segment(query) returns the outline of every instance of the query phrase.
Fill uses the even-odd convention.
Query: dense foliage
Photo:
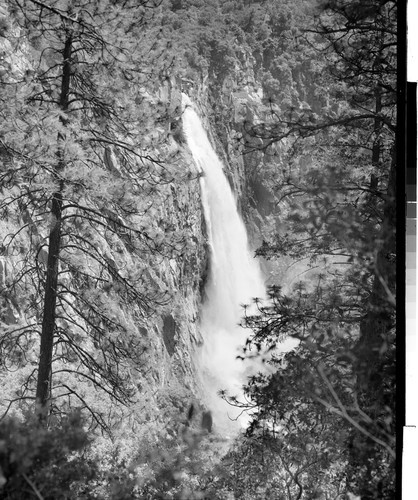
[[[15,399],[32,398],[35,383],[35,396],[41,412],[53,401],[55,410],[60,413],[60,400],[77,398],[85,408],[91,407],[78,386],[84,380],[122,404],[132,399],[135,389],[131,371],[139,371],[146,345],[140,333],[157,307],[167,302],[168,292],[154,271],[162,258],[182,249],[182,236],[167,238],[168,228],[156,222],[154,194],[156,186],[166,185],[174,174],[174,168],[168,175],[155,141],[153,158],[140,139],[149,124],[165,119],[166,109],[155,107],[152,115],[138,113],[138,108],[148,109],[150,102],[134,88],[147,85],[152,75],[144,74],[138,62],[144,52],[148,57],[152,47],[139,49],[138,30],[148,22],[150,2],[124,3],[124,7],[106,3],[78,2],[45,4],[30,1],[23,4],[11,2],[10,9],[14,16],[11,28],[13,46],[21,51],[9,64],[11,72],[4,76],[4,91],[2,95],[2,142],[4,165],[2,172],[2,226],[5,276],[2,307],[10,318],[2,336],[2,362],[7,371],[32,364],[32,371],[26,375]],[[154,64],[155,77],[157,81],[162,68]],[[39,364],[33,352],[40,348]],[[104,423],[93,410],[93,415],[100,424]]]
[[[280,341],[289,336],[299,339],[299,347],[291,354],[271,358],[274,374],[253,379],[246,389],[259,410],[253,428],[279,429],[305,440],[314,434],[314,428],[305,429],[305,418],[314,427],[321,422],[321,436],[314,441],[325,445],[324,457],[333,454],[340,460],[322,464],[322,474],[342,463],[347,487],[364,498],[393,498],[395,494],[394,475],[395,440],[395,236],[396,220],[395,187],[397,157],[395,140],[396,90],[396,5],[392,2],[347,3],[338,1],[327,3],[298,43],[299,47],[305,45],[322,54],[309,69],[293,68],[290,83],[294,93],[284,110],[281,95],[271,88],[268,94],[273,118],[254,127],[254,134],[262,139],[267,150],[283,140],[291,141],[286,166],[274,187],[286,215],[284,227],[278,232],[272,230],[257,253],[270,259],[287,256],[305,263],[305,278],[290,287],[271,286],[270,293],[272,303],[263,309],[261,315],[246,322],[254,331],[247,348],[274,349]],[[310,497],[306,490],[313,479],[305,472],[304,484],[296,480],[299,468],[292,471],[296,498]],[[313,76],[310,84],[301,85],[301,80],[308,75]]]
[[[390,0],[345,1],[271,0],[107,0],[6,0],[0,3],[1,82],[0,167],[1,254],[0,261],[0,382],[4,388],[0,405],[5,415],[0,423],[0,490],[4,498],[276,499],[392,499],[395,495],[395,297],[396,65],[396,1]],[[191,221],[175,228],[162,209],[178,186],[197,181],[184,166],[180,105],[169,101],[176,86],[206,104],[229,160],[244,157],[245,189],[241,202],[248,220],[257,212],[259,245],[257,253],[271,272],[268,303],[258,305],[260,314],[243,318],[250,335],[243,354],[267,359],[265,371],[247,381],[245,401],[231,400],[253,415],[247,435],[228,443],[210,433],[185,387],[170,386],[169,394],[152,386],[152,365],[161,362],[154,349],[153,324],[169,316],[180,301],[168,276],[173,261],[193,266]],[[281,354],[280,343],[289,337],[299,340],[297,349]],[[236,102],[250,94],[243,115]],[[160,330],[169,336],[169,319]],[[183,296],[192,289],[184,284]]]

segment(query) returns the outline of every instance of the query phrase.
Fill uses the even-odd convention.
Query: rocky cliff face
[[[274,209],[274,195],[265,180],[264,167],[280,163],[280,146],[271,146],[268,157],[262,152],[263,140],[253,135],[253,126],[266,120],[268,110],[263,102],[263,85],[257,78],[257,64],[252,54],[243,49],[240,57],[235,59],[233,67],[222,73],[204,74],[199,82],[194,82],[192,88],[190,82],[181,82],[182,86],[199,105],[214,146],[225,164],[226,174],[237,199],[240,210],[249,230],[253,242],[258,241],[262,218],[270,214]]]
[[[277,211],[275,194],[272,190],[268,172],[281,168],[282,150],[286,145],[277,144],[270,146],[268,156],[263,153],[263,140],[254,135],[252,127],[264,121],[268,121],[268,109],[263,101],[263,85],[257,78],[257,62],[250,52],[243,49],[239,57],[235,59],[234,66],[227,71],[211,73],[206,72],[195,82],[178,80],[174,88],[180,89],[189,95],[197,104],[213,145],[225,166],[225,173],[236,197],[239,210],[247,228],[251,247],[255,249],[261,245],[267,218]],[[275,271],[270,263],[260,258],[265,275]]]
[[[242,53],[242,61],[237,61],[234,74],[229,73],[224,79],[203,74],[199,82],[172,78],[161,84],[158,97],[167,107],[172,118],[168,130],[168,141],[170,153],[179,161],[180,168],[189,171],[188,182],[171,182],[163,203],[164,219],[173,223],[176,231],[186,231],[192,245],[176,258],[170,260],[165,271],[166,281],[174,292],[175,299],[156,323],[157,338],[163,340],[160,344],[164,351],[163,375],[159,377],[169,385],[172,376],[185,383],[193,394],[195,390],[195,368],[193,364],[193,353],[196,345],[201,342],[199,330],[199,314],[209,262],[209,252],[207,247],[205,225],[202,211],[197,170],[191,159],[182,131],[181,116],[181,92],[188,94],[196,105],[212,143],[225,166],[225,171],[250,235],[250,243],[255,248],[261,241],[260,229],[263,217],[271,213],[274,205],[274,195],[264,183],[259,171],[265,159],[262,153],[251,148],[260,142],[249,133],[250,127],[261,119],[263,110],[262,99],[262,88],[254,76],[254,61],[251,55]]]
[[[198,329],[199,309],[207,265],[207,256],[204,224],[201,207],[198,173],[176,124],[181,114],[180,90],[166,80],[156,92],[144,88],[140,106],[143,113],[156,106],[164,107],[168,118],[161,124],[152,122],[152,112],[148,131],[142,140],[143,155],[161,159],[162,168],[158,172],[158,183],[144,191],[143,214],[131,217],[130,222],[156,242],[160,241],[162,250],[141,254],[133,250],[128,234],[112,234],[103,227],[91,237],[105,265],[130,278],[129,273],[137,273],[140,292],[158,298],[152,312],[145,317],[137,307],[129,308],[115,300],[118,291],[107,285],[100,288],[99,293],[104,302],[111,304],[111,313],[136,333],[140,364],[131,374],[131,383],[137,388],[142,399],[150,399],[151,414],[158,414],[160,407],[159,394],[175,394],[174,399],[184,400],[184,411],[195,393],[195,370],[192,359],[194,346],[200,342]],[[36,369],[39,350],[39,338],[37,334],[41,313],[41,302],[34,306],[29,303],[37,294],[37,287],[44,285],[32,281],[29,270],[36,266],[41,277],[47,265],[48,220],[38,216],[34,211],[19,203],[9,204],[9,200],[18,199],[27,187],[12,180],[1,191],[3,218],[1,225],[2,253],[0,257],[1,309],[2,335],[21,330],[25,331],[24,364],[19,359],[10,361],[18,371],[13,376],[6,371],[1,374],[1,381],[7,389],[1,404],[6,410],[8,402],[21,393],[21,383],[29,390],[34,381],[26,381],[29,371]],[[32,71],[29,45],[24,42],[18,28],[11,23],[0,34],[0,49],[3,55],[0,73],[10,84],[16,84]],[[116,149],[109,146],[104,149],[100,165],[119,178],[123,159]],[[74,266],[66,269],[64,262],[61,269],[63,286],[76,290],[80,296],[87,292]],[[22,168],[24,159],[5,149],[1,153],[2,175],[7,181],[7,169],[18,170]],[[74,318],[80,342],[87,351],[95,347],[81,334],[81,330],[87,330],[86,318]],[[82,391],[89,406],[95,411],[103,402],[100,398],[89,394],[88,383]],[[109,207],[91,202],[90,209],[121,220]],[[98,272],[96,263],[85,254],[77,264]],[[58,319],[56,324],[59,328],[72,330],[67,321]],[[0,16],[6,17],[7,8],[3,5]],[[34,326],[34,333],[30,333],[30,325]]]
[[[264,159],[262,153],[250,149],[255,140],[248,132],[248,128],[260,119],[262,90],[254,75],[255,60],[243,51],[232,70],[225,71],[220,63],[202,73],[199,81],[168,77],[152,88],[139,89],[140,101],[138,112],[150,117],[142,139],[143,152],[162,159],[166,175],[160,174],[160,182],[144,196],[144,215],[133,219],[138,228],[145,228],[150,237],[174,243],[171,250],[148,256],[133,252],[125,235],[113,235],[110,240],[106,230],[100,231],[95,240],[107,264],[120,270],[131,269],[140,274],[143,292],[151,292],[165,299],[160,301],[152,314],[144,318],[136,308],[130,310],[117,303],[112,305],[114,317],[121,317],[137,331],[139,349],[143,349],[140,368],[131,377],[142,398],[150,399],[151,414],[157,415],[161,408],[160,394],[171,400],[180,412],[185,412],[190,401],[197,395],[196,376],[193,355],[196,345],[200,345],[199,318],[209,260],[199,181],[199,174],[188,150],[181,126],[181,92],[187,93],[196,104],[212,142],[225,165],[225,172],[235,194],[254,246],[260,241],[260,219],[271,211],[272,195],[257,172]],[[30,210],[21,207],[7,215],[2,224],[2,236],[8,236],[13,230],[19,235],[4,246],[0,261],[0,281],[2,285],[2,322],[9,328],[39,324],[41,310],[28,307],[30,297],[35,295],[37,285],[24,278],[20,288],[13,285],[32,258],[38,266],[46,266],[48,254],[45,245],[48,233],[48,221],[35,217]],[[30,48],[23,42],[16,51],[17,28],[10,25],[1,38],[1,49],[3,53],[2,74],[15,81],[31,73]],[[101,160],[103,168],[118,176],[122,166],[120,154],[113,147],[106,147]],[[66,285],[83,293],[83,285],[74,272],[68,269],[65,273]],[[31,354],[29,364],[34,370],[39,349],[39,340],[36,334],[30,341]],[[20,160],[4,150],[1,161],[21,165]],[[99,293],[111,303],[115,290],[103,287]],[[165,120],[154,121],[152,109],[164,109]],[[27,365],[20,373],[22,381],[29,371]],[[90,396],[92,407],[99,404],[97,397]],[[16,384],[11,384],[9,396],[12,400]],[[93,205],[93,209],[108,210],[103,206]],[[9,375],[2,375],[4,383]]]

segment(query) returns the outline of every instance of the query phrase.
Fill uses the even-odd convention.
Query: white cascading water
[[[248,374],[248,366],[236,358],[245,342],[249,332],[238,326],[243,314],[242,304],[252,304],[255,297],[264,299],[266,295],[264,281],[258,264],[249,249],[246,229],[239,215],[234,197],[223,171],[223,166],[210,143],[199,117],[195,111],[189,97],[183,94],[184,111],[183,116],[183,127],[188,144],[196,164],[203,174],[201,180],[202,200],[211,252],[210,259],[210,272],[205,291],[206,298],[202,307],[201,326],[203,344],[198,355],[197,361],[203,387],[203,399],[212,413],[215,429],[226,436],[245,424],[249,420],[243,416],[239,417],[241,411],[222,400],[218,394],[219,390],[227,390],[229,395],[242,396],[242,387]]]

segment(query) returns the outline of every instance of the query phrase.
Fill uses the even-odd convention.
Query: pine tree
[[[10,61],[11,72],[3,77],[1,144],[3,157],[1,210],[5,220],[3,245],[8,272],[3,298],[6,313],[13,310],[18,317],[8,321],[4,315],[1,342],[3,364],[20,365],[28,355],[34,368],[24,381],[18,398],[31,397],[36,377],[35,400],[40,420],[45,424],[57,397],[77,398],[82,407],[90,407],[78,387],[79,379],[101,389],[120,403],[128,402],[136,388],[130,369],[139,370],[146,345],[139,333],[140,326],[167,297],[157,275],[153,274],[153,263],[176,248],[176,241],[164,241],[164,232],[148,214],[155,210],[147,196],[172,178],[162,162],[149,154],[142,140],[151,123],[168,121],[166,106],[152,106],[149,96],[150,84],[165,73],[165,60],[159,48],[141,30],[158,12],[158,3],[148,0],[127,2],[53,1],[26,0],[7,2],[12,19],[8,37],[20,55]],[[133,267],[132,255],[147,261],[147,265]],[[40,355],[35,354],[38,333],[40,338]],[[92,411],[94,418],[103,425],[103,420]]]
[[[270,117],[252,128],[252,134],[262,140],[261,148],[284,167],[276,175],[272,188],[282,209],[281,232],[273,230],[257,253],[269,259],[284,258],[311,263],[304,271],[306,278],[287,291],[278,285],[270,287],[271,302],[263,308],[259,317],[247,318],[246,324],[255,331],[246,348],[273,349],[286,337],[296,337],[300,343],[294,354],[272,361],[278,372],[270,377],[255,379],[248,385],[248,394],[257,402],[259,423],[276,421],[292,430],[283,414],[298,412],[301,396],[312,403],[302,411],[312,411],[312,418],[323,421],[321,405],[334,414],[345,440],[341,444],[347,488],[365,498],[392,498],[394,493],[395,410],[394,405],[395,361],[395,244],[396,210],[394,190],[397,157],[395,144],[396,86],[396,3],[391,1],[362,3],[338,1],[323,5],[317,16],[315,27],[307,24],[287,50],[306,48],[316,54],[310,65],[293,66],[287,73],[289,79],[288,102],[278,98],[275,88],[283,93],[281,81],[289,52],[278,56],[281,62],[277,85],[270,78],[266,87]],[[328,445],[336,450],[331,440]]]

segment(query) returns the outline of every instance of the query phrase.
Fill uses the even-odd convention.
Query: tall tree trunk
[[[360,408],[372,420],[362,423],[366,428],[372,423],[372,434],[377,435],[382,416],[387,416],[389,407],[392,416],[395,416],[395,403],[394,372],[393,349],[390,345],[394,338],[395,316],[395,276],[396,226],[395,181],[396,171],[396,155],[394,147],[393,157],[383,215],[383,221],[380,229],[375,257],[372,286],[366,307],[366,313],[360,325],[360,338],[354,349],[356,355],[357,391]],[[374,466],[369,461],[378,456],[377,445],[353,428],[351,439],[350,461],[354,469],[353,485],[357,482],[359,472],[363,466],[357,493],[363,498],[384,498],[375,492],[371,497],[370,484],[376,486],[373,477]],[[394,451],[395,447],[395,424],[393,420],[386,429],[382,438]],[[388,350],[390,355],[386,356]]]
[[[64,185],[61,175],[64,165],[64,156],[62,148],[63,134],[58,133],[58,150],[57,155],[58,159],[54,173],[58,188],[53,194],[51,210],[51,226],[49,236],[47,269],[44,302],[39,363],[36,394],[36,411],[40,422],[46,425],[49,412],[49,405],[51,390],[51,381],[53,350],[56,321],[56,313],[58,289],[59,260],[60,256],[62,231],[62,196]],[[62,77],[60,95],[60,106],[63,111],[68,111],[71,70],[72,36],[69,32],[64,45],[63,54]],[[61,118],[61,122],[65,125],[65,118]]]
[[[373,279],[365,316],[360,326],[360,338],[357,348],[359,360],[359,387],[361,392],[374,399],[380,393],[379,389],[381,373],[379,373],[379,359],[382,353],[382,347],[394,325],[395,299],[395,264],[394,260],[396,252],[396,200],[395,196],[396,176],[396,150],[393,146],[392,153],[392,158],[383,212],[383,217],[378,237],[374,259]],[[382,123],[379,116],[382,111],[382,87],[378,82],[375,91],[375,108],[376,118],[374,124],[374,138],[372,150],[372,164],[376,170],[380,169],[382,144]],[[373,65],[373,70],[377,72],[381,70],[382,48],[384,44],[384,32],[380,36],[380,48]],[[372,177],[370,187],[377,190],[378,179]]]
[[[360,364],[359,376],[360,386],[368,393],[376,396],[380,393],[379,388],[379,383],[382,373],[376,372],[382,347],[390,332],[394,327],[395,301],[395,287],[396,283],[395,268],[396,240],[396,208],[395,197],[396,155],[394,147],[393,157],[383,215],[383,219],[378,238],[378,245],[375,256],[372,286],[367,306],[367,312],[360,326],[360,338],[356,349]]]

